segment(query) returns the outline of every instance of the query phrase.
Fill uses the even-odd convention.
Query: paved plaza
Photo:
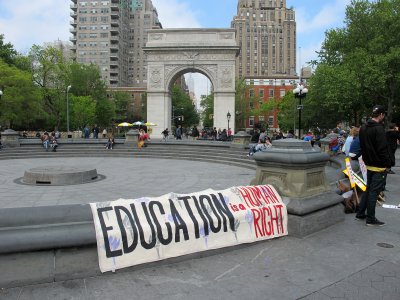
[[[211,254],[206,252],[199,258],[183,258],[120,270],[115,273],[107,273],[94,277],[0,290],[0,299],[211,299],[386,299],[395,300],[400,298],[400,210],[377,207],[376,213],[378,218],[386,222],[386,226],[379,228],[366,227],[364,222],[354,221],[354,214],[347,214],[344,222],[303,238],[286,237],[224,250]],[[82,203],[145,196],[157,196],[170,192],[192,192],[209,188],[222,189],[235,185],[247,185],[255,174],[253,170],[219,164],[179,160],[146,159],[128,158],[81,158],[29,159],[0,161],[0,182],[1,186],[0,207],[14,207]],[[52,166],[85,165],[97,168],[98,173],[105,176],[104,180],[87,184],[68,186],[30,186],[18,184],[14,180],[23,176],[24,170],[44,165]],[[386,194],[388,204],[400,204],[400,168],[395,167],[396,175],[389,175]]]

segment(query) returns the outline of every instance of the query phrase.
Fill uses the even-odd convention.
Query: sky
[[[23,54],[27,53],[33,44],[41,45],[45,42],[50,42],[58,40],[68,41],[70,36],[70,11],[69,7],[71,3],[69,0],[0,0],[0,34],[5,34],[5,42],[11,42],[16,50]],[[286,6],[294,8],[296,15],[297,31],[298,71],[299,65],[306,66],[309,61],[317,58],[315,51],[319,51],[324,40],[326,30],[344,26],[345,9],[351,0],[286,0]],[[152,0],[158,12],[159,18],[164,28],[230,28],[231,22],[237,11],[237,0]],[[195,82],[196,94],[198,98],[205,93],[208,85],[206,77],[196,73]]]

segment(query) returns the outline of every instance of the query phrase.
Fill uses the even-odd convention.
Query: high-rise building
[[[151,0],[130,0],[129,29],[128,41],[129,55],[129,68],[128,72],[129,84],[135,87],[147,87],[147,59],[144,53],[143,48],[147,42],[147,31],[150,29],[161,29],[162,27],[161,23],[159,22],[157,10],[153,5]]]
[[[146,29],[160,28],[156,10],[153,6],[151,0],[71,0],[72,33],[73,51],[76,61],[85,64],[92,63],[98,65],[102,76],[109,87],[142,86],[146,86],[146,63],[142,49],[147,37]]]
[[[236,63],[236,76],[245,78],[254,77],[284,76],[291,77],[296,76],[296,29],[295,14],[294,10],[290,8],[286,8],[286,0],[238,0],[237,13],[232,22],[231,27],[236,29],[236,37],[241,50]]]

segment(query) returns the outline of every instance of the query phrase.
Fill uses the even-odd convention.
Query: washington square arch
[[[207,76],[213,85],[214,99],[214,127],[221,128],[227,128],[227,113],[231,113],[230,127],[234,133],[235,115],[235,60],[239,50],[235,37],[235,29],[157,29],[149,31],[148,40],[144,48],[148,61],[147,104],[147,120],[157,124],[153,129],[153,136],[160,135],[165,128],[171,128],[171,114],[172,110],[171,93],[172,86],[177,78],[188,72],[197,72]]]

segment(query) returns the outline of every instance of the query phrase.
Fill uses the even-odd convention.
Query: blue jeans
[[[375,220],[375,212],[376,202],[378,198],[379,193],[383,191],[386,183],[387,172],[374,172],[367,170],[367,189],[362,196],[360,204],[357,212],[357,216],[361,216],[365,215],[365,211],[367,211],[366,218],[366,222],[370,222]]]

